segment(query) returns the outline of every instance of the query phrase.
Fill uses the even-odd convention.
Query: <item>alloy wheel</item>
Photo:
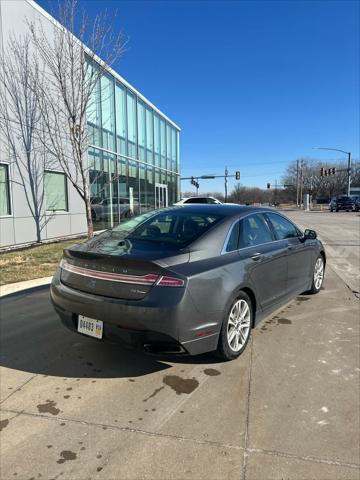
[[[321,288],[324,276],[324,262],[322,257],[319,257],[316,262],[314,272],[314,284],[316,289],[319,290]]]
[[[230,348],[233,352],[238,352],[244,347],[249,336],[251,325],[250,326],[251,318],[251,310],[249,305],[246,300],[242,299],[238,299],[233,305],[230,311],[228,319],[227,330],[227,336],[228,344]]]

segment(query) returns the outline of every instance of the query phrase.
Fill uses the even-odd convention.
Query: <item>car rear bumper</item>
[[[103,339],[112,342],[119,342],[151,353],[182,354],[186,353],[194,355],[216,350],[221,324],[221,320],[218,313],[206,317],[196,310],[189,295],[182,289],[171,288],[161,289],[143,300],[131,301],[105,297],[92,294],[73,289],[63,284],[60,280],[59,271],[53,278],[50,291],[52,302],[64,325],[72,331],[77,332],[78,314],[103,321]]]

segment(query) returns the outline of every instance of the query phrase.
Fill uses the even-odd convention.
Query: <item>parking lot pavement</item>
[[[51,307],[46,287],[27,293],[20,293],[1,300],[1,415],[0,419],[1,479],[151,479],[318,479],[359,479],[359,372],[359,300],[341,279],[330,257],[324,287],[318,296],[301,295],[255,329],[248,350],[234,362],[220,363],[211,355],[162,359],[144,355],[73,334],[62,327]]]
[[[288,211],[284,213],[302,228],[309,228],[317,231],[319,238],[325,243],[328,260],[335,271],[349,287],[352,290],[360,297],[360,213],[340,211],[341,212],[331,212],[327,210],[322,212],[316,211],[305,212],[303,211]]]

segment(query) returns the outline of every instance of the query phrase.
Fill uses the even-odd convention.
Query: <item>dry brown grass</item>
[[[63,253],[63,249],[71,245],[84,241],[84,239],[74,239],[61,242],[42,245],[33,247],[20,251],[0,253],[0,285],[1,285],[38,278],[51,276],[55,272]]]

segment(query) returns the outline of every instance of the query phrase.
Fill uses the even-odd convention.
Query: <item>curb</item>
[[[8,295],[26,290],[41,286],[48,285],[52,282],[52,277],[44,277],[41,278],[20,282],[10,284],[6,285],[0,286],[0,298],[4,297]]]

